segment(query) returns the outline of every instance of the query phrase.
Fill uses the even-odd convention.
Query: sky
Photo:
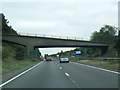
[[[36,0],[8,0],[1,0],[0,3],[0,10],[5,16],[8,19],[9,23],[13,28],[15,30],[19,33],[19,32],[24,33],[42,34],[60,36],[65,36],[72,37],[83,38],[88,40],[94,31],[99,31],[100,28],[107,24],[108,25],[114,26],[117,27],[118,25],[118,1],[120,0],[38,0],[40,1]],[[50,48],[52,49],[46,48],[40,48],[40,50],[42,53],[43,54],[47,53],[49,54],[56,53],[62,50],[64,51],[72,49],[75,49],[73,48]]]

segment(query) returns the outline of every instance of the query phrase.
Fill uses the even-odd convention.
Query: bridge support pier
[[[36,56],[35,49],[34,51],[34,46],[30,45],[26,45],[26,46],[28,53],[29,56]]]
[[[34,46],[30,45],[25,46],[27,47],[28,55],[31,56],[35,56],[33,57],[38,56],[38,52],[36,52]]]
[[[26,47],[28,51],[33,51],[34,50],[34,46],[30,45],[27,45]]]
[[[102,47],[101,50],[101,54],[102,56],[106,54],[108,50],[108,47]]]

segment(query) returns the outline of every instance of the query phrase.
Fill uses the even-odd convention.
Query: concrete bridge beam
[[[7,41],[13,43],[21,45],[26,46],[27,50],[30,51],[34,51],[34,48],[37,47],[94,47],[101,48],[101,53],[103,56],[106,52],[109,46],[109,44],[107,43],[101,43],[89,41],[74,40],[68,39],[64,39],[52,38],[42,37],[28,36],[12,35],[2,35],[2,39],[3,41]]]
[[[29,51],[33,51],[34,50],[34,46],[30,45],[26,45],[27,50]]]

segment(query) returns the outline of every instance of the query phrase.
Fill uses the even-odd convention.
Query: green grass
[[[2,49],[2,66],[1,64],[2,68],[2,75],[3,75],[10,72],[17,70],[19,70],[28,66],[32,64],[35,64],[41,61],[41,59],[36,57],[31,57],[26,54],[28,53],[26,49],[26,48],[20,45],[18,45],[11,43],[3,42],[2,47],[3,48],[0,48],[1,51]],[[36,61],[33,61],[33,59],[36,59]],[[20,58],[21,59],[18,58],[19,56]]]
[[[3,61],[2,64],[2,75],[3,75],[10,72],[17,70],[19,70],[32,64],[36,64],[40,62],[42,60],[38,60],[34,61],[28,59],[24,60],[19,61],[21,60],[16,60],[13,58],[7,58],[7,60]]]
[[[0,77],[2,74],[2,62],[0,60]]]
[[[96,66],[100,66],[100,67],[113,69],[119,71],[120,71],[119,65],[118,61],[114,60],[109,61],[107,60],[108,61],[100,60],[80,60],[77,58],[71,58],[70,61],[80,63],[91,65]]]

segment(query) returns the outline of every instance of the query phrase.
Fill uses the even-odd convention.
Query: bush
[[[27,54],[26,55],[26,51],[24,47],[23,47],[20,46],[15,49],[17,50],[16,53],[15,58],[19,60],[23,60]]]
[[[2,57],[3,61],[4,59],[9,57],[10,55],[10,51],[8,49],[2,48]]]

